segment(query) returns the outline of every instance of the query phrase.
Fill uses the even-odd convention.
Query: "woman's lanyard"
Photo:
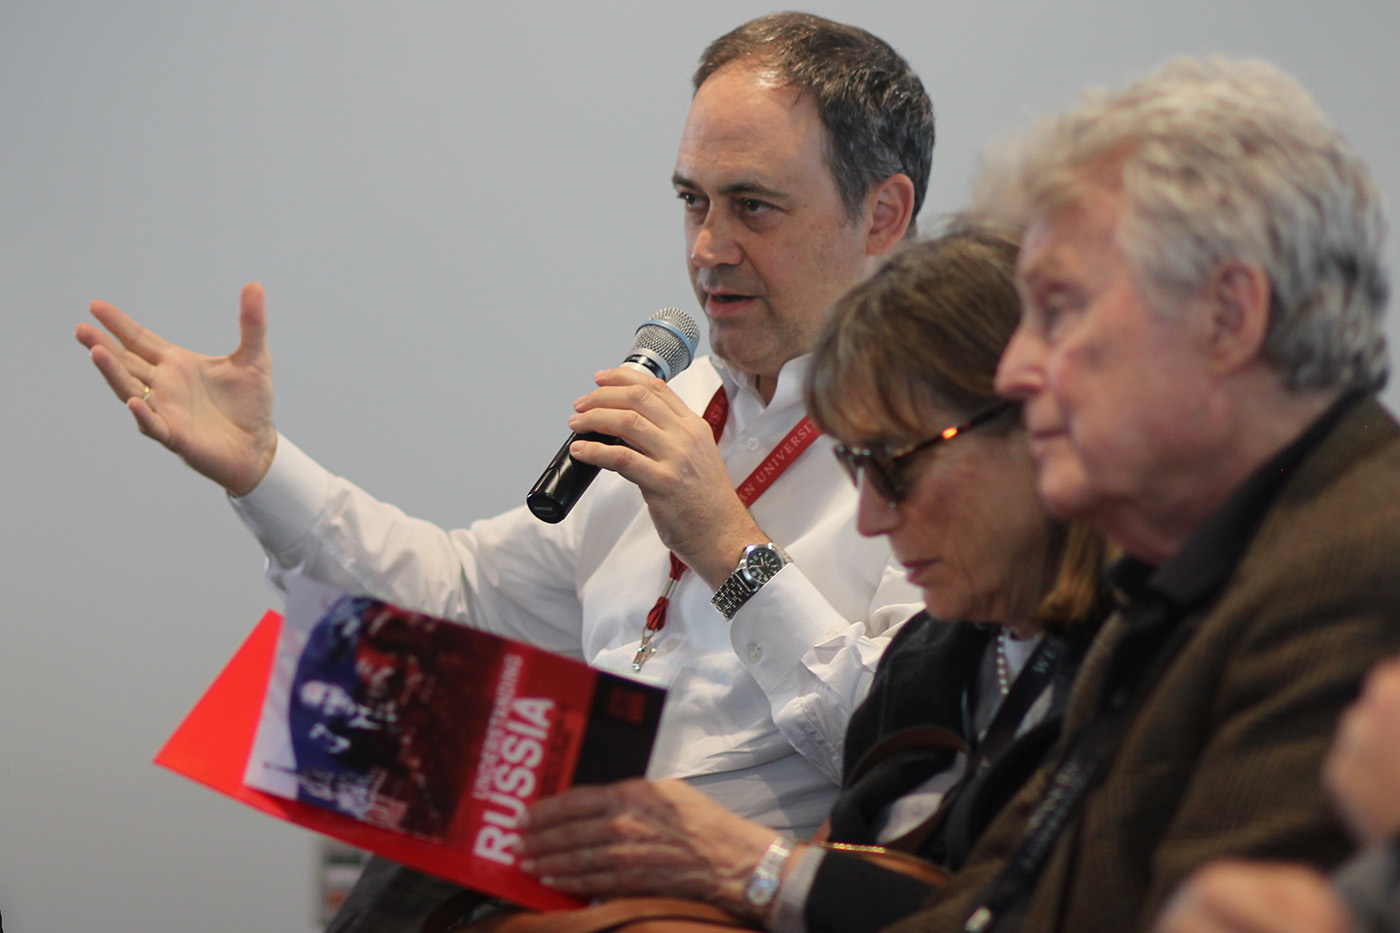
[[[821,433],[805,415],[735,490],[745,508],[749,508],[787,468]],[[665,627],[671,593],[688,566],[671,551],[669,577],[660,597],[648,614],[639,648],[632,663],[633,671],[640,671],[646,660],[654,653],[653,637]],[[719,441],[727,421],[729,402],[725,388],[720,385],[703,413],[704,420],[710,424],[715,442]]]
[[[1067,644],[1061,639],[1043,636],[1014,679],[1007,694],[999,702],[988,725],[980,737],[973,739],[977,734],[971,724],[973,715],[968,692],[964,693],[963,701],[966,733],[973,748],[966,771],[969,776],[987,767],[1011,745],[1030,710],[1052,680]]]

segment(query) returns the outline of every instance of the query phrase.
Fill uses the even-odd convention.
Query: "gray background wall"
[[[695,308],[683,273],[680,213],[668,186],[694,59],[707,40],[769,7],[717,0],[705,4],[402,2],[81,3],[8,0],[0,6],[0,267],[4,360],[0,367],[4,491],[0,528],[0,903],[8,931],[305,930],[310,925],[313,839],[152,766],[150,758],[273,598],[261,581],[261,557],[216,490],[137,433],[70,336],[92,298],[110,299],[171,340],[220,354],[235,345],[238,287],[257,278],[269,291],[279,426],[322,462],[411,511],[453,525],[514,505],[562,438],[568,407],[596,368],[621,358],[635,325],[664,304]],[[1176,52],[1265,55],[1297,74],[1366,156],[1392,199],[1400,190],[1399,57],[1400,3],[1213,0],[1002,2],[831,1],[810,8],[864,25],[893,42],[918,68],[938,107],[939,139],[926,221],[963,203],[979,148],[1030,114],[1063,104],[1088,83],[1118,83]]]

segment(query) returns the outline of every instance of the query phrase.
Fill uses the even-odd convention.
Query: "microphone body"
[[[638,328],[632,351],[621,363],[666,381],[690,365],[698,339],[698,329],[690,317],[678,309],[668,308],[660,311]],[[600,467],[576,460],[569,451],[572,442],[582,440],[611,444],[621,443],[617,437],[593,432],[583,433],[573,432],[564,443],[527,494],[526,505],[536,517],[548,523],[558,523],[566,517],[599,472]]]

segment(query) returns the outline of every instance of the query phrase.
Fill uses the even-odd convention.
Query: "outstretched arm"
[[[94,301],[89,310],[107,331],[83,322],[76,327],[75,338],[91,351],[91,359],[119,400],[124,401],[141,431],[181,457],[192,468],[221,485],[233,496],[245,495],[259,483],[272,462],[277,440],[272,418],[271,358],[266,345],[266,313],[263,286],[252,282],[242,289],[239,318],[240,342],[233,354],[221,357],[204,356],[172,344],[144,328],[108,302]]]

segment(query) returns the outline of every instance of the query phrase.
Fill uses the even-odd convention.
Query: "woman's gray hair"
[[[988,158],[979,179],[977,205],[981,210],[1022,224],[1037,214],[1074,205],[1102,172],[1118,172],[1128,205],[1117,238],[1149,303],[1160,313],[1197,295],[1223,263],[1236,260],[1261,267],[1271,284],[1271,308],[1265,355],[1290,389],[1380,389],[1389,367],[1382,321],[1389,285],[1381,254],[1386,231],[1381,198],[1364,164],[1298,83],[1271,64],[1257,60],[1179,58],[1121,91],[1090,91],[1074,108],[1043,120]]]

